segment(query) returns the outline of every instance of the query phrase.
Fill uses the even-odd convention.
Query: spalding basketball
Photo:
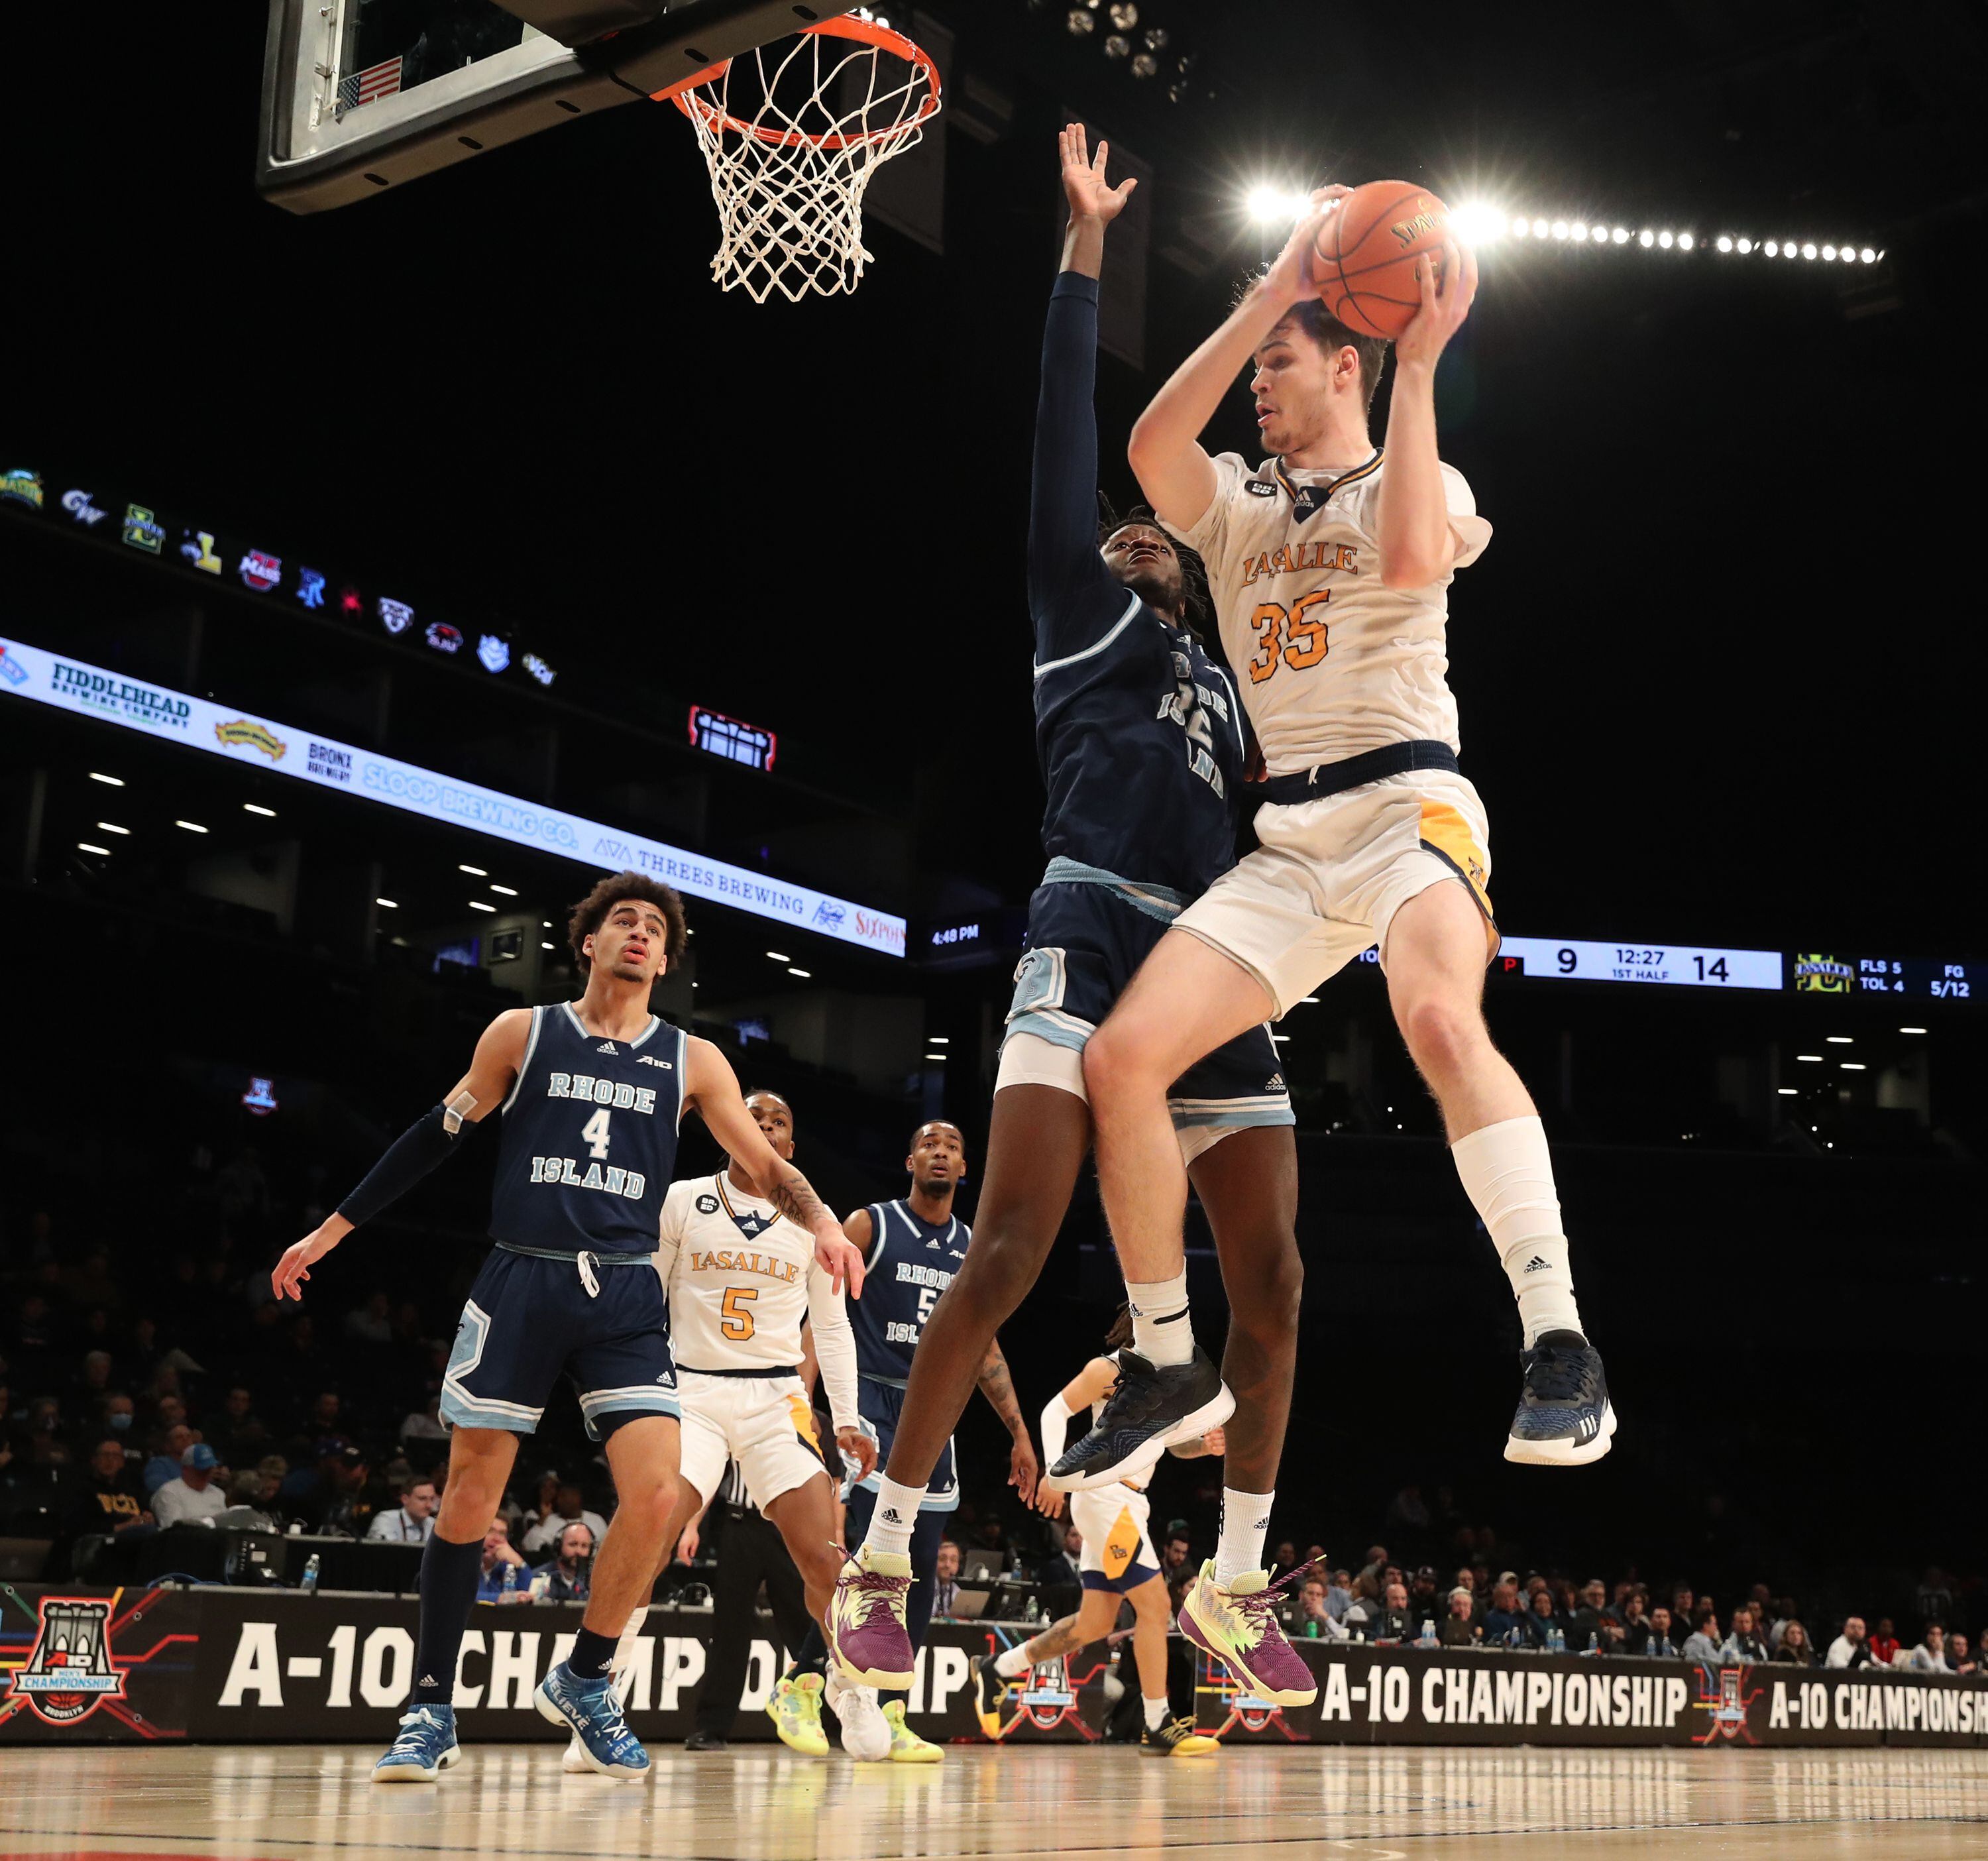
[[[1364,184],[1344,198],[1319,232],[1313,270],[1326,309],[1347,327],[1362,335],[1393,339],[1402,333],[1421,305],[1415,266],[1420,255],[1431,254],[1439,283],[1443,269],[1442,242],[1449,235],[1449,211],[1442,202],[1427,190],[1396,180]]]

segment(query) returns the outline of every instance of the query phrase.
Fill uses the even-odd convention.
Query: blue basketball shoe
[[[1577,1331],[1559,1331],[1543,1334],[1532,1348],[1522,1352],[1523,1390],[1505,1447],[1505,1458],[1513,1462],[1550,1466],[1574,1466],[1597,1460],[1609,1451],[1617,1425],[1600,1353]]]
[[[628,1726],[609,1675],[592,1680],[574,1675],[568,1662],[562,1662],[551,1670],[534,1693],[534,1704],[542,1717],[553,1723],[568,1724],[576,1734],[590,1768],[600,1774],[620,1778],[638,1778],[646,1775],[651,1765],[647,1753]]]
[[[436,1704],[412,1705],[399,1721],[401,1730],[388,1752],[377,1763],[371,1777],[376,1784],[434,1781],[441,1770],[457,1762],[459,1756],[452,1706]]]
[[[1052,1490],[1086,1490],[1119,1480],[1138,1480],[1157,1463],[1169,1444],[1198,1437],[1226,1421],[1234,1410],[1235,1399],[1212,1360],[1198,1346],[1188,1363],[1159,1367],[1128,1348],[1117,1352],[1118,1382],[1090,1432],[1066,1450],[1050,1470],[1045,1481]]]

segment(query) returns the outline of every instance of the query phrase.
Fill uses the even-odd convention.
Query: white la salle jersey
[[[760,1199],[742,1193],[723,1174],[673,1183],[664,1199],[656,1262],[668,1301],[671,1351],[679,1371],[791,1370],[801,1362],[803,1321],[814,1317],[818,1338],[827,1328],[847,1328],[842,1298],[815,1261],[812,1236]]]
[[[1388,589],[1379,575],[1377,507],[1384,462],[1381,453],[1351,472],[1285,471],[1273,459],[1253,472],[1238,454],[1215,457],[1217,489],[1208,509],[1192,527],[1165,526],[1204,557],[1223,645],[1271,776],[1300,773],[1399,741],[1439,740],[1459,750],[1456,707],[1445,681],[1448,575],[1422,589]],[[1476,560],[1492,533],[1461,473],[1442,467],[1459,568]],[[1307,486],[1332,489],[1321,505],[1301,520],[1292,494]]]

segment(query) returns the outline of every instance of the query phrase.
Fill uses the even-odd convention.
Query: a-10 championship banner
[[[0,1584],[0,1742],[387,1742],[413,1681],[416,1606],[411,1598],[350,1592],[304,1594],[234,1588],[47,1589]],[[1960,1748],[1988,1742],[1988,1683],[1866,1671],[1849,1673],[1772,1666],[1700,1667],[1679,1662],[1303,1644],[1321,1686],[1313,1707],[1279,1710],[1240,1694],[1219,1670],[1200,1673],[1199,1722],[1232,1744],[1340,1743],[1481,1745],[1899,1745]],[[531,1706],[538,1680],[569,1649],[582,1611],[574,1605],[478,1605],[465,1639],[455,1697],[465,1738],[491,1742],[563,1738]],[[712,1639],[711,1612],[655,1608],[638,1648],[629,1713],[637,1734],[663,1743],[688,1736]],[[1036,1668],[1006,1698],[999,1730],[1004,1743],[1097,1741],[1107,1714],[1105,1650],[1100,1645]],[[972,1709],[969,1660],[1031,1630],[962,1623],[935,1624],[921,1655],[907,1716],[921,1735],[938,1741],[982,1737]],[[773,1736],[763,1707],[783,1659],[769,1636],[755,1639],[731,1736],[746,1740]]]
[[[1241,1692],[1221,1669],[1202,1666],[1197,1705],[1197,1723],[1229,1743],[1331,1743],[1397,1745],[1742,1746],[1902,1745],[1966,1748],[1988,1743],[1988,1680],[1767,1664],[1699,1665],[1675,1660],[1305,1643],[1297,1643],[1320,1681],[1318,1700],[1307,1707],[1279,1708]]]

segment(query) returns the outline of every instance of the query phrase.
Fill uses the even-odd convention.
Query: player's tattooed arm
[[[685,1041],[685,1103],[700,1114],[712,1134],[779,1213],[809,1230],[815,1241],[815,1261],[830,1276],[835,1291],[840,1294],[846,1282],[851,1294],[860,1297],[864,1275],[863,1255],[846,1237],[841,1227],[799,1169],[776,1153],[744,1102],[735,1074],[723,1054],[709,1040],[692,1037]]]
[[[1011,1373],[997,1339],[991,1342],[977,1380],[981,1392],[1009,1430],[1012,1440],[1009,1484],[1015,1487],[1023,1504],[1031,1504],[1040,1469],[1028,1427],[1016,1396]]]

